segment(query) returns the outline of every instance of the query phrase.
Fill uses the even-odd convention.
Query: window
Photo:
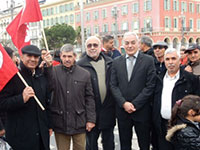
[[[128,5],[123,5],[122,8],[122,15],[127,15],[128,13]]]
[[[99,12],[97,11],[95,11],[94,14],[94,20],[98,20],[99,16]]]
[[[170,10],[170,0],[164,0],[164,10]]]
[[[196,7],[197,7],[196,10],[197,8],[197,13],[200,13],[200,4],[197,4]]]
[[[117,25],[116,23],[112,23],[111,30],[112,32],[116,32],[118,30]]]
[[[150,0],[145,0],[144,3],[144,11],[148,11],[152,10],[152,1]]]
[[[98,34],[99,32],[99,26],[95,26],[94,29],[94,34]]]
[[[193,19],[190,19],[189,22],[189,28],[192,29],[193,29]]]
[[[122,30],[128,30],[128,22],[123,22],[122,25]]]
[[[197,22],[197,29],[200,30],[200,19],[198,19]]]
[[[70,6],[70,11],[73,11],[74,9],[74,4],[72,3],[71,2],[69,8]]]
[[[65,4],[65,12],[69,11],[70,10],[69,6],[70,8],[69,4]]]
[[[86,31],[87,37],[91,36],[91,27],[87,27]]]
[[[104,20],[107,16],[107,10],[106,9],[102,9],[102,17]]]
[[[190,13],[194,13],[194,3],[189,3],[189,11]]]
[[[138,13],[139,11],[139,7],[138,3],[134,3],[132,7],[133,7],[132,10],[133,13]]]
[[[65,23],[68,24],[69,20],[67,14],[65,17]]]
[[[104,24],[102,30],[102,32],[108,32],[108,24]]]
[[[169,17],[165,17],[165,28],[171,28],[171,19]]]
[[[90,21],[90,13],[88,11],[86,14],[86,21]]]
[[[49,19],[47,19],[46,24],[48,27],[49,25]]]
[[[150,18],[148,18],[144,20],[144,27],[145,29],[149,29],[152,28],[152,19]]]
[[[77,14],[76,17],[76,22],[79,23],[80,21],[80,14]]]
[[[176,18],[174,18],[174,28],[178,28],[178,19]]]
[[[72,13],[70,16],[70,22],[71,24],[74,23],[74,15]]]
[[[46,27],[46,22],[47,21],[43,20],[43,26]]]
[[[55,24],[54,23],[53,18],[51,18],[51,23],[50,24],[51,26]]]
[[[175,11],[179,11],[179,1],[177,0],[173,0],[173,10]]]
[[[187,3],[185,2],[181,2],[181,12],[187,12]]]
[[[61,5],[59,7],[59,12],[62,13],[64,12],[64,7],[65,6]]]
[[[51,9],[51,15],[55,14],[54,13],[54,9],[52,7]]]
[[[61,24],[65,22],[64,21],[63,16],[60,17],[60,22]]]
[[[138,30],[139,28],[139,24],[138,20],[133,20],[132,25],[132,30]]]
[[[52,9],[48,8],[48,15],[51,15],[51,10]]]

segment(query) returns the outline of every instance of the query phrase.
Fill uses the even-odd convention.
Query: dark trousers
[[[136,134],[138,139],[138,143],[140,148],[140,150],[149,150],[150,148],[150,130],[151,124],[150,126],[150,121],[140,122],[135,121],[130,118],[132,117],[130,117],[125,120],[122,120],[118,119],[118,126],[119,130],[120,142],[121,150],[131,150],[132,142],[131,143],[132,139],[133,132],[132,130],[133,126],[134,126]]]
[[[114,127],[112,128],[105,129],[101,129],[101,130],[95,127],[96,128],[93,128],[91,132],[87,132],[86,135],[86,150],[98,150],[98,141],[97,143],[100,133],[102,134],[102,140],[103,150],[114,150],[114,136],[113,131]]]
[[[158,142],[159,150],[174,150],[174,148],[172,144],[165,139],[165,137],[167,133],[168,120],[164,119],[161,119],[161,127],[162,131],[161,132],[158,136]]]

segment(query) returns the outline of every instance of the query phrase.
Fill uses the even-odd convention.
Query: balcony
[[[190,27],[182,27],[180,30],[183,32],[189,32],[190,31]]]
[[[147,27],[149,28],[141,28],[141,32],[145,33],[149,33],[153,31],[153,28],[151,27]]]

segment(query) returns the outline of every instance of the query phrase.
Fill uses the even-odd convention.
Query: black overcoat
[[[49,101],[50,94],[48,91],[46,79],[38,68],[36,71],[35,75],[32,75],[32,72],[29,70],[21,63],[20,66],[20,72],[21,74],[28,84],[28,85],[32,87],[37,97],[45,108],[43,112],[36,102],[34,98],[30,98],[30,100],[26,103],[24,103],[22,93],[25,87],[21,80],[19,78],[17,74],[12,78],[1,92],[0,95],[0,109],[8,112],[7,113],[6,134],[6,138],[8,142],[14,150],[37,150],[40,144],[38,141],[39,137],[41,142],[42,140],[45,150],[49,150],[49,129],[50,127],[48,117],[48,108],[47,108]]]

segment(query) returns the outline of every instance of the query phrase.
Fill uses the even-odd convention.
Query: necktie
[[[133,68],[133,63],[134,57],[128,57],[127,60],[127,70],[128,76],[128,80],[129,82],[132,74]]]

